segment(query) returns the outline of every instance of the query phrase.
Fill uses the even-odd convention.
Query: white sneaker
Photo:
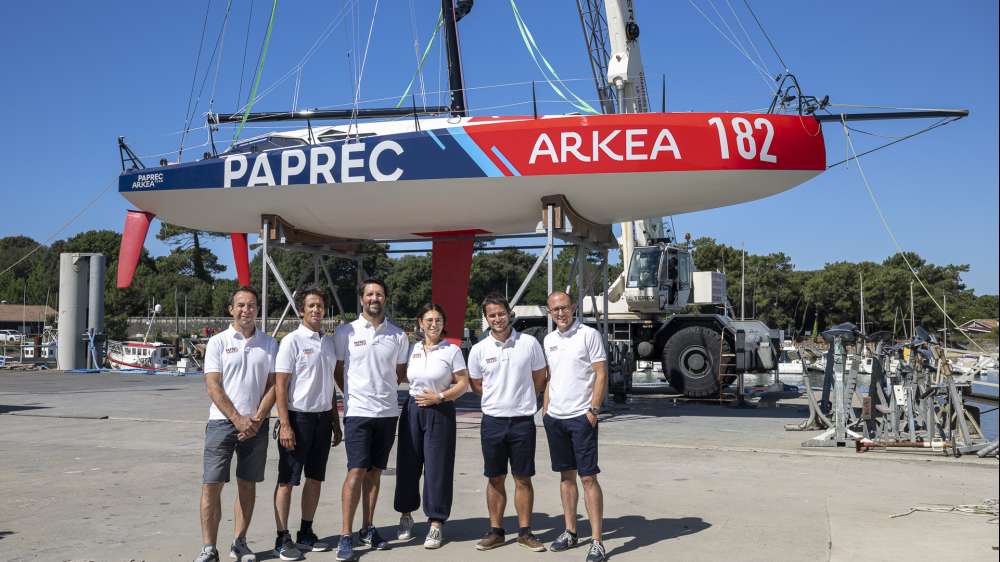
[[[410,540],[412,537],[412,530],[414,522],[410,515],[405,514],[400,517],[398,532],[398,540]]]
[[[435,549],[440,548],[443,542],[443,533],[441,528],[431,526],[424,543],[424,548],[429,549]]]

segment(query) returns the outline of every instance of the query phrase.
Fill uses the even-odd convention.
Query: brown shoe
[[[545,546],[532,534],[530,533],[518,537],[517,543],[521,546],[535,552],[542,552],[546,550]]]
[[[490,531],[475,545],[475,549],[482,551],[493,549],[504,544],[505,540],[504,536]]]

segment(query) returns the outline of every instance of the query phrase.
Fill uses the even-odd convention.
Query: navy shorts
[[[289,450],[278,444],[279,458],[277,483],[282,484],[300,485],[303,469],[307,479],[324,482],[327,463],[332,443],[332,430],[333,416],[332,411],[322,412],[305,412],[289,411],[289,421],[295,437],[295,449]]]
[[[344,439],[349,470],[357,468],[385,470],[390,453],[395,440],[398,417],[367,417],[351,416],[344,419]]]
[[[481,422],[481,442],[484,460],[484,475],[489,478],[507,474],[508,462],[512,475],[522,477],[529,477],[535,474],[534,458],[536,445],[536,430],[533,416],[505,417],[495,417],[483,414]]]
[[[547,437],[553,471],[559,472],[571,470],[576,470],[580,476],[590,476],[598,474],[600,470],[598,466],[598,426],[592,426],[586,414],[566,419],[560,419],[545,415],[543,421]]]
[[[230,482],[230,468],[234,451],[237,458],[236,475],[238,479],[253,482],[260,482],[264,480],[268,441],[268,419],[264,420],[254,437],[242,441],[238,439],[238,432],[232,422],[226,419],[209,420],[206,426],[203,456],[203,484]]]

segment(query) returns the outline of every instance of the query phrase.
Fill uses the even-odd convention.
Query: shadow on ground
[[[808,415],[808,406],[797,404],[779,404],[769,407],[737,407],[726,404],[699,402],[692,400],[675,400],[672,396],[633,396],[627,404],[615,404],[608,409],[610,415],[601,417],[601,423],[613,423],[617,421],[628,421],[640,417],[718,417],[741,418],[798,418],[805,419]]]
[[[639,514],[605,519],[603,536],[607,539],[625,540],[623,545],[608,552],[611,556],[629,552],[665,541],[699,532],[709,528],[711,524],[698,517],[647,519]],[[467,542],[470,549],[489,529],[487,516],[449,520],[445,526],[445,537],[447,542]],[[534,513],[532,519],[532,528],[538,539],[547,545],[557,538],[565,527],[562,514],[552,515],[544,513]],[[414,538],[406,542],[395,542],[396,528],[392,525],[380,527],[380,532],[391,544],[392,550],[415,548],[423,553],[422,538],[427,534],[428,522],[416,522],[413,531]],[[505,547],[514,546],[517,538],[517,518],[513,515],[503,519],[507,533]],[[585,548],[591,532],[590,523],[582,516],[577,527],[581,548]],[[275,558],[272,551],[258,554],[260,560]],[[355,551],[359,558],[371,552],[365,546]],[[328,544],[335,545],[339,537],[335,535],[324,539]]]
[[[0,404],[0,414],[5,414],[14,412],[31,411],[31,410],[48,409],[48,406],[19,405],[8,405]]]

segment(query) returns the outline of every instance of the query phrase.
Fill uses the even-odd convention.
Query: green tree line
[[[226,316],[229,294],[236,286],[236,280],[218,277],[225,269],[218,256],[203,245],[207,238],[218,235],[161,224],[157,237],[172,248],[166,256],[153,257],[144,250],[131,288],[119,290],[115,285],[120,234],[109,230],[87,231],[45,247],[25,236],[0,237],[0,272],[37,247],[33,254],[0,278],[0,301],[57,305],[59,254],[65,252],[99,252],[107,256],[106,315],[109,332],[117,338],[123,336],[127,317],[147,315],[153,303],[161,304],[165,315]],[[910,273],[901,255],[890,256],[882,262],[833,262],[816,271],[797,271],[788,256],[780,252],[763,255],[746,254],[743,307],[745,314],[792,333],[807,334],[842,321],[860,322],[861,277],[864,281],[867,327],[869,331],[896,329],[898,336],[909,323]],[[382,277],[389,286],[393,315],[408,318],[431,299],[431,256],[424,254],[391,258],[387,247],[372,245],[361,264],[366,275]],[[480,246],[473,259],[466,319],[478,320],[477,304],[487,293],[496,292],[513,297],[538,255],[521,250]],[[970,270],[967,265],[935,265],[910,252],[907,257],[938,302],[946,294],[949,314],[959,323],[976,318],[998,318],[998,295],[977,295],[961,281],[961,274]],[[701,237],[692,243],[696,269],[726,272],[728,297],[736,312],[740,314],[741,250]],[[317,270],[313,254],[278,250],[270,255],[290,286],[317,281],[326,286],[326,273]],[[324,263],[347,315],[356,312],[355,284],[358,274],[355,261],[325,258]],[[915,322],[931,330],[944,326],[940,312],[919,286],[914,287]],[[554,275],[556,287],[566,287],[575,251],[570,247],[556,254]],[[544,303],[546,284],[543,268],[528,285],[521,302],[527,304]],[[281,315],[285,300],[276,278],[269,275],[269,316]],[[584,270],[587,279],[599,275],[599,256],[587,255]],[[259,287],[262,269],[259,251],[251,261],[252,285]],[[611,267],[612,281],[621,268]],[[593,289],[600,291],[599,276]],[[338,312],[331,301],[331,313]]]
[[[827,263],[822,269],[811,271],[796,271],[790,257],[780,252],[763,255],[747,254],[741,269],[741,249],[721,244],[710,238],[699,238],[692,243],[696,269],[726,272],[728,298],[739,316],[741,303],[741,277],[743,282],[743,305],[746,316],[761,319],[770,326],[785,329],[788,334],[813,334],[829,326],[843,322],[860,323],[862,287],[863,281],[866,329],[870,333],[881,330],[894,331],[902,337],[910,322],[910,286],[913,281],[915,324],[933,330],[944,327],[943,314],[915,280],[906,264],[907,259],[938,304],[947,296],[947,313],[959,324],[972,319],[997,319],[999,306],[997,295],[977,295],[961,281],[961,274],[970,270],[968,265],[935,265],[912,253],[891,255],[880,263],[866,261],[857,263],[842,261]]]

